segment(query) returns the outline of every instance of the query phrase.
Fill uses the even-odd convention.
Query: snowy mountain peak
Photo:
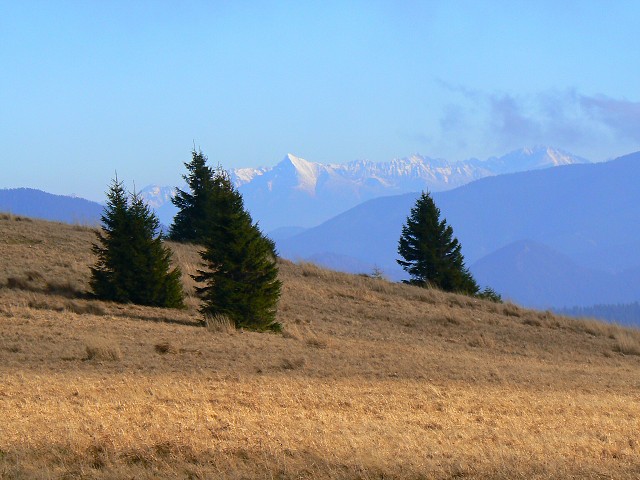
[[[289,170],[294,174],[297,182],[296,189],[304,191],[310,194],[314,194],[315,192],[318,179],[320,172],[331,167],[327,167],[318,163],[311,162],[289,153],[285,157],[276,168],[280,170]]]
[[[234,169],[230,172],[231,178],[235,186],[239,188],[239,187],[252,181],[257,177],[262,175],[271,169],[267,167],[254,168],[252,167],[248,167],[246,168],[240,168]]]
[[[142,189],[139,193],[140,196],[150,207],[155,209],[160,207],[165,204],[169,203],[175,195],[175,188],[170,186],[148,185]]]
[[[589,163],[589,161],[558,149],[546,146],[536,146],[513,151],[503,156],[490,158],[483,162],[484,166],[492,171],[496,174],[511,173],[522,171],[546,168],[558,166],[585,163]]]

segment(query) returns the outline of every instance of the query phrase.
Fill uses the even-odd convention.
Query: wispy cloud
[[[513,95],[506,93],[487,93],[441,82],[441,86],[452,95],[452,102],[443,109],[440,119],[441,136],[451,149],[464,144],[474,145],[478,151],[492,151],[496,153],[524,146],[544,144],[560,147],[595,160],[623,153],[640,148],[640,102],[612,98],[604,95],[590,96],[581,94],[574,89],[559,91],[548,91],[533,95]]]
[[[634,102],[626,100],[619,100],[602,95],[592,97],[580,96],[580,103],[585,112],[589,115],[592,120],[599,122],[605,125],[620,139],[627,139],[636,142],[640,142],[640,102]]]

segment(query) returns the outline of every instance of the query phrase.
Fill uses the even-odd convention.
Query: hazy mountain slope
[[[437,204],[463,246],[463,252],[468,265],[491,253],[516,241],[527,239],[541,243],[569,257],[579,265],[580,258],[591,257],[592,263],[611,248],[623,245],[633,245],[640,236],[640,192],[637,187],[640,176],[640,152],[605,163],[567,166],[550,169],[485,178],[454,190],[433,194]],[[398,278],[400,270],[394,266],[400,230],[418,194],[408,194],[371,200],[297,236],[279,243],[280,252],[290,257],[296,258],[331,252],[380,266],[393,278]],[[541,297],[539,301],[546,304],[550,299]],[[559,306],[569,305],[563,301]],[[627,268],[637,266],[630,263]]]
[[[14,189],[0,189],[0,212],[4,212],[19,215],[55,221],[85,225],[93,225],[98,224],[104,207],[98,203],[75,197],[56,195],[29,188],[18,188]]]
[[[599,304],[588,307],[577,307],[561,309],[556,310],[559,314],[584,318],[595,318],[623,325],[640,327],[640,302],[637,301],[629,304],[617,304],[613,305],[607,304]]]
[[[350,257],[357,261],[369,271],[376,265],[396,279],[401,271],[395,262],[397,242],[400,236],[402,226],[418,195],[413,193],[399,196],[383,197],[365,202],[334,218],[300,234],[277,243],[279,252],[286,258],[297,259],[305,259],[322,254],[326,255],[330,253]]]
[[[517,241],[486,256],[471,266],[471,270],[478,282],[484,285],[490,285],[506,299],[512,299],[525,306],[542,309],[560,305],[586,305],[595,302],[612,303],[624,301],[626,288],[621,280],[614,275],[585,268],[576,264],[568,257],[542,244],[531,241]],[[640,290],[635,293],[640,295]]]

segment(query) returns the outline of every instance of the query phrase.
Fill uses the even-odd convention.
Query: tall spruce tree
[[[192,278],[206,285],[196,288],[203,301],[201,311],[206,316],[225,315],[233,321],[236,327],[261,331],[270,330],[278,330],[282,327],[275,320],[277,304],[281,291],[281,283],[278,279],[277,257],[273,241],[264,236],[244,207],[242,196],[233,185],[227,172],[220,167],[213,172],[212,183],[213,187],[210,198],[211,204],[208,213],[206,236],[201,257],[206,268]]]
[[[184,164],[188,171],[183,177],[187,184],[190,191],[177,190],[176,194],[172,199],[172,203],[179,209],[170,228],[169,238],[175,241],[197,243],[203,243],[207,235],[208,226],[211,215],[210,209],[211,205],[211,196],[213,192],[213,171],[206,163],[208,158],[200,151],[196,151],[194,147],[192,151],[192,160]]]
[[[435,204],[430,194],[423,192],[413,208],[403,228],[398,247],[398,252],[403,259],[396,260],[411,277],[410,283],[419,285],[436,287],[445,291],[476,295],[480,289],[468,270],[465,266],[460,244],[454,236],[452,227],[447,224],[445,219],[440,220],[440,210]]]
[[[92,251],[98,258],[95,266],[91,267],[90,285],[95,296],[100,299],[126,303],[175,308],[182,308],[184,296],[180,280],[181,274],[179,267],[170,270],[172,254],[170,249],[162,244],[162,236],[158,234],[159,222],[155,215],[137,194],[127,195],[122,184],[115,178],[107,195],[108,201],[102,216],[102,230],[97,233],[98,243],[92,245]]]

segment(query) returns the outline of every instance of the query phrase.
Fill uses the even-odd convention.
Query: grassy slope
[[[640,476],[640,380],[640,333],[595,322],[570,320],[548,314],[323,270],[311,265],[280,264],[284,290],[278,319],[286,326],[284,336],[200,328],[189,275],[199,265],[196,248],[172,244],[190,294],[186,312],[104,303],[81,298],[90,274],[92,230],[0,215],[0,475],[4,478],[472,478],[630,478]]]

